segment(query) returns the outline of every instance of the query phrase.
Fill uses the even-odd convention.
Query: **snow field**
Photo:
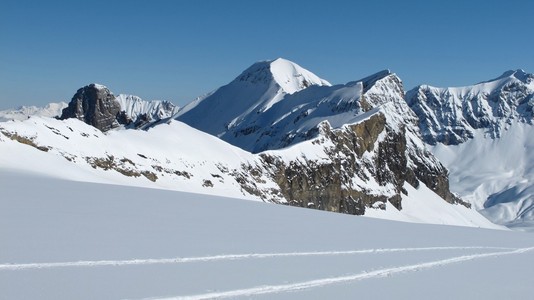
[[[470,288],[446,289],[443,294],[459,299],[473,291],[502,296],[503,286],[510,298],[517,298],[526,292],[534,271],[523,266],[533,258],[534,236],[518,232],[396,222],[211,196],[162,190],[66,181],[1,169],[0,182],[9,185],[0,201],[0,236],[3,246],[0,256],[0,288],[7,299],[96,299],[131,299],[188,298],[193,299],[249,297],[275,299],[305,299],[320,295],[346,299],[369,294],[379,299],[389,299],[392,293],[402,294],[411,293],[414,298],[424,298],[432,295],[428,289],[456,284],[458,274],[477,272],[475,277],[465,279],[477,283]],[[509,272],[496,285],[493,272],[477,273],[480,264]],[[427,283],[423,295],[411,289],[421,282]],[[445,273],[438,278],[433,276],[434,272]],[[388,288],[376,290],[376,283]],[[510,285],[520,289],[508,291]]]

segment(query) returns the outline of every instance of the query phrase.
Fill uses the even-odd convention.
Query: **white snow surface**
[[[56,103],[49,103],[45,107],[29,106],[22,106],[18,108],[14,109],[9,109],[0,111],[0,122],[12,120],[23,120],[27,119],[31,116],[53,117],[60,116],[63,109],[69,105],[65,102],[58,102]]]
[[[326,86],[332,85],[327,81],[318,77],[318,76],[307,70],[295,63],[282,58],[279,58],[270,62],[270,70],[274,80],[287,94],[292,94],[301,90],[311,85]]]
[[[246,198],[232,178],[220,171],[220,167],[231,169],[237,167],[242,161],[253,160],[253,155],[226,143],[213,136],[197,131],[180,122],[172,122],[147,130],[123,130],[111,131],[105,134],[95,128],[76,119],[58,120],[46,118],[33,117],[23,122],[9,122],[0,124],[2,129],[32,138],[35,144],[51,147],[46,153],[13,141],[2,135],[1,148],[0,153],[5,154],[0,160],[0,165],[14,169],[24,169],[42,173],[48,173],[66,179],[180,190],[185,191],[224,195],[241,198]],[[111,156],[116,159],[124,170],[149,171],[158,173],[158,180],[153,183],[143,176],[129,177],[112,170],[93,169],[88,161],[96,158],[105,159]],[[152,166],[158,166],[171,172],[180,171],[184,176],[169,175],[166,171],[156,172]],[[214,186],[210,188],[203,188],[204,179],[214,181]],[[233,181],[224,183],[226,179]],[[255,199],[252,195],[247,197]],[[212,175],[221,176],[216,178]]]
[[[0,239],[2,243],[0,254],[0,289],[4,299],[250,299],[486,299],[526,299],[530,293],[534,270],[528,262],[534,259],[534,235],[520,232],[397,222],[219,197],[164,190],[69,181],[19,170],[5,169],[3,161],[0,170]]]
[[[493,222],[514,228],[528,230],[533,230],[534,220],[534,139],[534,129],[532,125],[521,122],[512,122],[507,130],[503,131],[500,138],[490,138],[484,130],[476,130],[474,138],[459,145],[451,146],[440,144],[433,147],[432,151],[445,165],[450,171],[450,182],[451,190],[457,193],[471,203]]]

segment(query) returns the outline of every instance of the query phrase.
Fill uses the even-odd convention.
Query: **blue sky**
[[[135,94],[145,99],[166,99],[181,105],[230,81],[255,61],[284,57],[295,62],[333,83],[343,83],[361,78],[386,68],[398,73],[408,89],[422,83],[438,86],[454,86],[471,84],[496,77],[506,70],[520,68],[534,73],[534,41],[532,21],[534,1],[289,1],[117,1],[47,1],[1,0],[0,7],[0,109],[26,105],[43,105],[50,102],[68,101],[79,87],[94,82],[105,84],[116,94],[123,93]]]

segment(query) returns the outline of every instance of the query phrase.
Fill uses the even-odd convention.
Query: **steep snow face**
[[[16,109],[12,109],[0,111],[0,122],[4,121],[13,120],[23,120],[27,119],[31,116],[54,117],[60,116],[62,111],[68,104],[65,102],[59,102],[57,103],[49,103],[45,107],[27,106],[22,106]]]
[[[509,129],[502,132],[500,138],[493,139],[485,136],[484,130],[480,129],[474,131],[474,138],[458,145],[448,145],[438,144],[432,148],[432,152],[450,169],[450,180],[451,190],[458,193],[465,200],[471,203],[493,222],[515,228],[529,230],[534,230],[534,156],[534,126],[516,120],[512,122]]]
[[[179,107],[168,101],[155,100],[149,101],[142,100],[139,96],[120,94],[116,98],[121,107],[121,110],[130,121],[133,122],[133,126],[138,127],[137,125],[143,125],[147,123],[153,122],[172,117],[179,109]]]
[[[180,110],[176,116],[178,120],[185,122],[191,126],[213,135],[221,136],[234,127],[242,123],[249,114],[259,114],[269,109],[286,96],[313,86],[330,86],[329,83],[296,64],[287,60],[279,58],[275,60],[255,63],[243,72],[229,84],[222,87],[204,97],[197,99]]]
[[[292,94],[313,85],[322,86],[330,86],[331,84],[327,81],[318,77],[314,74],[298,65],[297,64],[282,58],[278,58],[270,63],[270,71],[275,82],[288,94]]]
[[[526,73],[522,70],[507,71],[498,78],[471,86],[455,88],[437,88],[424,85],[414,89],[407,93],[406,98],[407,102],[420,119],[419,124],[425,141],[430,144],[442,143],[447,144],[458,144],[474,137],[474,130],[481,128],[491,137],[499,137],[509,126],[513,120],[532,124],[534,101],[534,75]]]

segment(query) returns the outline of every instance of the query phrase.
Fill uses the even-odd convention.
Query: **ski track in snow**
[[[225,298],[245,296],[250,296],[275,293],[288,292],[301,290],[348,282],[359,281],[372,278],[378,278],[390,276],[395,274],[418,271],[477,259],[509,255],[519,254],[534,250],[534,246],[529,248],[521,248],[510,251],[504,251],[453,257],[448,259],[439,260],[410,265],[383,269],[346,276],[319,279],[290,284],[276,285],[268,285],[250,288],[222,292],[218,292],[182,297],[183,296],[163,298],[146,298],[146,300],[172,300],[179,299],[183,300]]]
[[[203,262],[233,260],[256,259],[268,258],[287,257],[312,256],[329,256],[342,255],[365,254],[397,252],[429,251],[442,250],[478,250],[482,249],[489,250],[519,250],[515,248],[497,247],[479,247],[475,246],[467,247],[451,246],[449,247],[430,247],[408,248],[386,248],[338,251],[300,252],[274,253],[260,253],[220,255],[196,257],[180,257],[174,258],[152,259],[111,260],[87,261],[63,262],[39,263],[9,264],[11,263],[0,264],[0,271],[11,271],[33,269],[43,269],[69,267],[87,267],[110,266],[144,265],[163,264],[173,264]]]

